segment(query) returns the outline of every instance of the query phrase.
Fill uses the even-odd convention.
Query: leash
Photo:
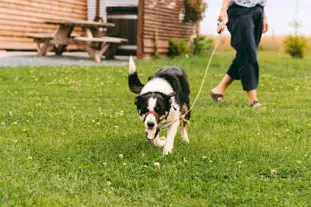
[[[185,113],[179,117],[175,119],[169,120],[168,120],[162,124],[164,125],[159,128],[163,129],[166,128],[179,120],[185,121],[185,122],[189,123],[189,120],[185,119],[186,115],[190,113],[196,104],[202,91],[204,84],[205,83],[208,72],[208,71],[210,67],[211,62],[215,54],[221,39],[221,35],[219,35],[216,42],[215,46],[211,55],[205,71],[205,73],[200,86],[199,90],[193,103],[189,110]]]

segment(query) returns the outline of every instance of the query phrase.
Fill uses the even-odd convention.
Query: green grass
[[[219,82],[233,57],[232,53],[225,52],[217,54],[210,69],[203,93],[194,109],[189,131],[190,141],[188,145],[181,142],[180,133],[176,138],[173,154],[164,157],[160,149],[155,148],[146,142],[142,124],[138,117],[134,104],[134,95],[130,93],[127,87],[127,67],[30,67],[0,68],[0,107],[1,111],[0,140],[0,205],[7,206],[178,206],[311,206],[311,200],[311,57],[298,61],[272,52],[260,54],[261,70],[260,86],[258,91],[261,102],[268,108],[264,111],[257,111],[249,109],[246,104],[247,100],[239,82],[235,82],[226,94],[226,103],[221,105],[213,104],[207,94],[209,90]],[[139,62],[137,67],[143,82],[159,68],[172,65],[181,66],[188,73],[192,88],[192,99],[196,95],[208,58],[192,57]],[[161,162],[161,167],[154,166],[153,162]],[[124,159],[119,158],[119,154],[124,154]]]

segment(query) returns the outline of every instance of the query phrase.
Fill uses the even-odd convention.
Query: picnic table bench
[[[41,33],[37,33],[35,34],[27,34],[26,37],[31,38],[33,39],[36,44],[37,42],[37,55],[35,56],[42,56],[46,55],[46,54],[48,50],[49,45],[50,47],[50,42],[53,38],[53,34]]]
[[[59,48],[53,46],[55,45],[51,44],[51,42],[53,39],[55,35],[55,33],[30,33],[26,35],[26,37],[31,38],[32,38],[35,43],[37,43],[37,55],[35,56],[45,56],[49,51],[54,50],[57,56],[58,55],[62,55],[62,52],[63,54],[65,48]],[[74,38],[78,36],[80,36],[76,34],[71,34],[71,37]]]
[[[106,57],[110,58],[114,56],[113,50],[109,52],[108,48],[116,44],[121,44],[127,41],[126,39],[113,37],[103,36],[99,36],[99,32],[98,32],[100,28],[108,28],[116,26],[111,23],[96,22],[76,20],[52,20],[43,22],[47,24],[59,25],[58,29],[55,32],[50,34],[46,33],[28,34],[27,37],[32,38],[37,44],[37,56],[44,56],[50,51],[54,50],[57,55],[62,55],[66,48],[69,44],[76,44],[84,46],[84,47],[90,56],[94,61],[99,62],[102,55],[106,52]],[[71,34],[75,27],[80,27],[83,29],[84,35],[83,37]]]
[[[103,36],[105,37],[75,37],[74,40],[81,43],[85,46],[85,48],[90,56],[91,57],[92,57],[94,61],[99,62],[101,57],[107,50],[111,44],[119,44],[127,41],[127,39],[111,37]]]

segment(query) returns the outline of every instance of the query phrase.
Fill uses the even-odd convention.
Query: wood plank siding
[[[107,18],[107,16],[106,7],[134,7],[138,6],[138,0],[99,0],[100,6],[100,17],[102,17],[105,22]],[[95,16],[95,12],[96,10],[95,6],[96,4],[96,0],[87,0],[89,6],[88,9],[88,20],[93,20]]]
[[[26,38],[26,33],[41,33],[54,32],[57,26],[43,24],[44,21],[54,19],[54,20],[73,19],[87,20],[87,5],[86,0],[15,0],[0,0],[0,49],[35,49],[36,46],[31,39]],[[81,33],[81,30],[77,30],[73,33]]]
[[[107,17],[106,8],[113,7],[138,7],[138,13],[134,15],[130,15],[131,18],[123,23],[118,23],[117,28],[122,26],[129,29],[130,23],[135,17],[137,20],[137,24],[131,27],[137,31],[132,33],[126,32],[132,38],[126,37],[131,40],[127,44],[134,48],[136,43],[137,49],[137,56],[140,58],[150,58],[157,52],[164,55],[168,53],[169,39],[178,38],[189,40],[191,35],[198,31],[198,24],[183,23],[180,12],[183,5],[183,0],[167,0],[163,1],[159,0],[100,0],[100,14],[106,21]],[[31,39],[26,38],[26,34],[31,33],[51,33],[55,31],[57,26],[44,24],[43,22],[49,20],[77,19],[84,20],[90,19],[94,13],[94,6],[97,0],[0,0],[0,49],[35,49],[36,46]],[[116,16],[110,17],[111,21],[122,21],[116,19]],[[75,30],[74,34],[81,34],[81,30]],[[116,36],[123,37],[123,33]],[[138,38],[135,40],[135,34]]]
[[[141,26],[137,26],[143,28],[142,36],[144,41],[141,43],[143,48],[143,52],[138,50],[138,53],[143,53],[142,56],[144,58],[151,58],[154,54],[156,50],[160,53],[164,55],[168,53],[169,39],[176,38],[184,39],[189,40],[191,35],[197,32],[198,28],[198,24],[184,23],[180,17],[180,11],[183,5],[183,0],[167,1],[160,3],[159,1],[149,0],[140,0],[140,3],[143,2],[143,14],[138,13],[143,17],[143,21]],[[154,40],[157,39],[157,41]]]

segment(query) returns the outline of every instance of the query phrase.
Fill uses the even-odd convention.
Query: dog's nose
[[[147,122],[147,124],[148,128],[152,129],[155,125],[155,123],[151,122]]]

